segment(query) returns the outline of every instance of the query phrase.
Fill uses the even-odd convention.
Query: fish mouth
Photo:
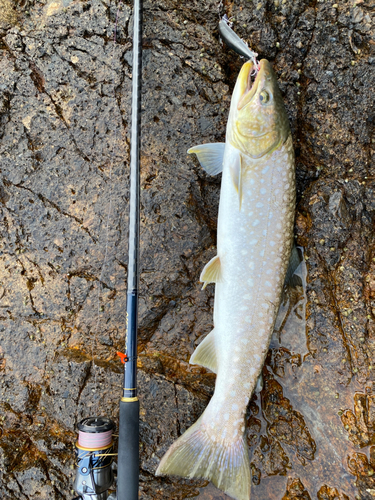
[[[261,82],[264,82],[265,76],[268,72],[270,65],[268,61],[264,59],[262,59],[259,64],[259,70],[253,82],[252,79],[252,73],[254,68],[254,64],[250,61],[244,64],[242,68],[239,76],[241,88],[241,96],[239,100],[237,105],[237,109],[240,110],[250,102],[253,98],[256,93]]]

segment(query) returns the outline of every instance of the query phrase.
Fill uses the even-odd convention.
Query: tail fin
[[[215,436],[210,436],[202,422],[203,414],[199,420],[184,433],[169,449],[162,459],[157,470],[156,475],[168,474],[191,478],[205,478],[209,480],[217,487],[236,500],[250,500],[251,485],[250,468],[247,444],[242,436],[230,446],[213,439]]]

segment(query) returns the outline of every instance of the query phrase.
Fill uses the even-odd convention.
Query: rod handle
[[[119,434],[118,447],[118,462],[117,485],[117,500],[138,500],[139,482],[139,402],[137,398],[135,401],[124,401],[124,397],[120,402]]]

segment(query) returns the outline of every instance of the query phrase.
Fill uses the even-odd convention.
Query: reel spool
[[[112,485],[114,481],[114,476],[112,468],[113,454],[113,449],[112,432],[115,426],[112,420],[105,417],[91,417],[83,419],[78,425],[79,435],[76,445],[76,464],[77,470],[74,485],[74,489],[79,496],[73,500],[107,500],[109,496],[108,490]]]

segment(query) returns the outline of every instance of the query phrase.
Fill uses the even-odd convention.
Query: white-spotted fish
[[[161,460],[156,474],[169,474],[192,478],[206,478],[236,500],[249,500],[251,488],[250,466],[245,435],[245,414],[247,405],[259,378],[269,345],[279,306],[293,242],[293,228],[295,205],[295,178],[293,146],[288,120],[275,75],[269,62],[262,59],[255,81],[251,86],[252,62],[244,64],[238,77],[232,98],[227,128],[225,144],[207,144],[192,148],[187,152],[196,154],[203,168],[212,175],[222,172],[222,179],[217,232],[217,255],[204,268],[200,278],[205,284],[215,282],[214,328],[193,353],[190,362],[209,368],[217,374],[214,395],[201,417],[170,448]]]

